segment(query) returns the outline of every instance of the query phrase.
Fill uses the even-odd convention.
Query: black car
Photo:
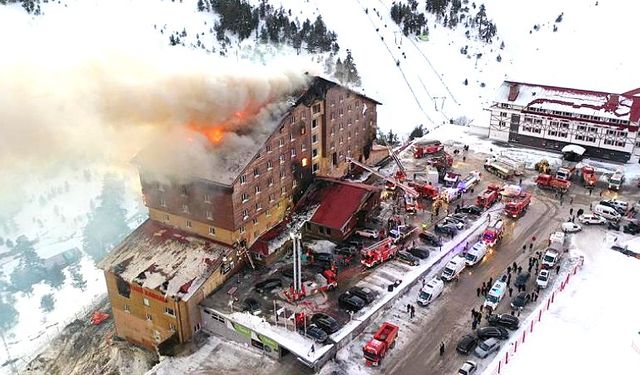
[[[483,209],[477,206],[471,205],[469,206],[461,207],[459,212],[467,213],[473,215],[478,216],[482,214],[483,210]]]
[[[349,289],[350,293],[358,297],[363,300],[366,304],[368,304],[374,301],[376,297],[376,293],[370,289],[365,287],[353,287]]]
[[[463,337],[458,343],[456,347],[456,351],[460,354],[466,355],[470,353],[470,352],[474,350],[478,343],[478,339],[474,336],[469,334],[464,336]]]
[[[313,252],[312,257],[313,255],[314,262],[325,264],[329,264],[333,262],[333,254],[329,253],[315,252]]]
[[[357,312],[365,306],[365,301],[353,294],[347,291],[339,296],[338,303],[339,307],[344,309],[348,311]]]
[[[405,263],[411,266],[416,266],[420,264],[420,260],[416,257],[406,251],[398,251],[396,259],[401,262]]]
[[[335,254],[347,257],[355,255],[358,253],[358,248],[357,248],[353,246],[344,245],[335,248],[334,251]]]
[[[261,293],[268,292],[274,289],[278,288],[282,286],[282,282],[280,279],[270,278],[272,279],[267,279],[256,284],[255,283],[255,288],[256,292]]]
[[[253,298],[248,298],[244,300],[243,307],[243,311],[249,312],[252,313],[257,312],[261,310],[261,304],[257,299]]]
[[[408,250],[409,253],[414,256],[420,259],[425,259],[429,257],[430,253],[428,249],[427,248],[419,247],[413,247]]]
[[[442,242],[439,237],[431,233],[425,232],[419,234],[419,239],[423,241],[426,244],[432,246],[437,247],[442,245]]]
[[[527,303],[529,302],[526,298],[526,294],[524,293],[520,293],[513,299],[511,303],[511,307],[516,308],[522,310]]]
[[[464,222],[466,222],[468,218],[466,214],[464,213],[459,212],[450,215],[451,217],[456,219],[461,220]]]
[[[489,326],[480,328],[475,332],[480,340],[484,340],[490,338],[496,338],[501,340],[509,338],[509,332],[504,327],[496,326]]]
[[[347,244],[349,246],[355,247],[357,249],[361,249],[364,245],[364,241],[363,241],[359,239],[352,239],[348,241]]]
[[[530,277],[530,273],[526,272],[522,272],[517,275],[514,284],[514,286],[518,287],[525,286]]]
[[[316,325],[328,334],[332,334],[338,331],[341,327],[341,326],[336,319],[324,313],[316,313],[311,317],[311,322]]]
[[[628,224],[623,227],[623,232],[626,233],[634,235],[640,233],[640,226],[639,226],[633,222]]]
[[[436,233],[441,233],[449,235],[454,235],[457,233],[457,229],[455,225],[451,223],[438,223],[440,224],[436,224],[434,228]]]
[[[444,222],[452,223],[457,224],[465,225],[466,224],[465,220],[457,216],[453,215],[448,215],[450,216],[445,217]]]
[[[506,328],[512,330],[518,329],[519,325],[519,319],[513,315],[507,314],[492,314],[487,317],[488,322],[492,326],[498,326]]]
[[[620,229],[620,224],[617,222],[611,221],[607,221],[607,228],[610,230],[619,231]]]
[[[303,328],[298,331],[303,336],[313,339],[316,343],[323,343],[327,341],[328,335],[324,330],[313,324],[306,326],[306,330]]]

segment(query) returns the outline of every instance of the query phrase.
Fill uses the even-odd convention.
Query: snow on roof
[[[585,90],[507,81],[505,80],[498,90],[496,101],[503,103],[510,103],[524,107],[572,113],[589,116],[595,116],[610,119],[625,120],[637,123],[640,118],[640,97],[635,97],[633,92],[619,94]]]
[[[566,153],[571,152],[579,155],[583,155],[586,150],[584,147],[572,144],[566,145],[568,146],[563,147],[561,151],[564,153]]]
[[[98,264],[100,268],[114,273],[129,283],[135,283],[145,288],[159,291],[166,297],[178,297],[184,300],[188,300],[195,290],[199,288],[220,264],[223,258],[231,249],[208,239],[170,228],[151,220],[147,220],[135,230],[116,248],[112,251]]]

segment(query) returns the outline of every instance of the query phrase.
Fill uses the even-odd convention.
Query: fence
[[[495,375],[500,374],[526,342],[527,336],[532,334],[536,325],[540,322],[545,312],[549,310],[559,293],[563,291],[571,279],[578,271],[582,269],[584,262],[584,257],[580,257],[578,261],[569,271],[564,279],[560,283],[556,282],[552,291],[548,294],[545,302],[541,303],[521,325],[522,331],[507,343],[502,350],[498,353],[496,357],[487,367],[483,374],[486,375]]]

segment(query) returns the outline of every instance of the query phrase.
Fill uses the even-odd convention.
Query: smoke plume
[[[166,40],[156,32],[127,27],[128,17],[120,15],[118,28],[114,19],[100,22],[99,8],[94,17],[84,11],[77,17],[49,15],[26,22],[0,20],[0,34],[9,35],[0,60],[0,78],[3,88],[0,92],[0,168],[5,176],[26,170],[33,172],[60,161],[105,158],[116,161],[129,160],[143,148],[153,151],[144,157],[155,173],[185,175],[187,171],[203,166],[210,174],[222,165],[216,155],[228,150],[251,149],[258,136],[271,129],[274,115],[282,112],[283,107],[274,103],[302,88],[308,79],[298,61],[279,62],[272,68],[240,61],[226,60],[183,48],[166,46]],[[217,126],[223,134],[220,145],[213,145],[202,135],[192,129],[206,129]]]

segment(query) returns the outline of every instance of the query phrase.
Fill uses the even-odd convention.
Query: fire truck
[[[572,180],[576,170],[575,164],[565,163],[556,171],[556,178],[559,179],[568,181]]]
[[[498,200],[499,196],[500,186],[493,184],[489,184],[485,190],[478,196],[476,201],[476,205],[482,208],[487,208],[491,206]]]
[[[440,141],[435,140],[428,142],[417,143],[413,145],[413,154],[414,158],[421,158],[427,155],[435,154],[443,151],[444,147]]]
[[[460,181],[460,179],[461,175],[457,173],[453,172],[447,172],[444,178],[444,182],[446,187],[456,187]]]
[[[297,301],[305,297],[321,292],[333,289],[333,288],[337,287],[337,281],[335,272],[329,269],[328,269],[316,275],[314,280],[303,281],[301,290],[297,294],[293,285],[287,290],[284,293],[289,301]]]
[[[462,189],[465,193],[474,186],[478,184],[479,183],[481,174],[477,171],[471,171],[467,177],[463,180],[459,182],[458,187],[458,188]]]
[[[378,366],[383,358],[386,356],[387,352],[395,346],[395,342],[399,331],[399,327],[388,322],[384,322],[377,332],[376,332],[371,340],[367,342],[363,348],[363,352],[365,360],[365,364],[368,366]]]
[[[531,201],[531,194],[527,192],[523,192],[523,193],[516,197],[511,200],[510,202],[506,203],[504,211],[506,215],[515,218],[519,217],[525,213]]]
[[[388,260],[392,258],[396,255],[398,251],[398,247],[394,243],[394,238],[387,238],[362,249],[361,254],[362,257],[361,262],[365,267],[370,268],[375,266]]]
[[[429,184],[424,184],[417,182],[408,182],[407,185],[413,188],[422,198],[433,199],[437,198],[439,194],[439,190],[436,186]]]
[[[590,165],[584,165],[581,172],[582,174],[582,178],[583,186],[586,188],[594,188],[598,180],[598,178],[593,167],[589,166]]]
[[[489,247],[495,246],[497,242],[501,240],[504,232],[504,223],[502,220],[498,220],[493,224],[488,226],[483,233],[481,237],[483,242]]]
[[[571,186],[571,182],[563,179],[559,179],[550,175],[544,174],[540,174],[535,180],[538,187],[542,189],[550,189],[556,191],[562,192],[566,192]]]

